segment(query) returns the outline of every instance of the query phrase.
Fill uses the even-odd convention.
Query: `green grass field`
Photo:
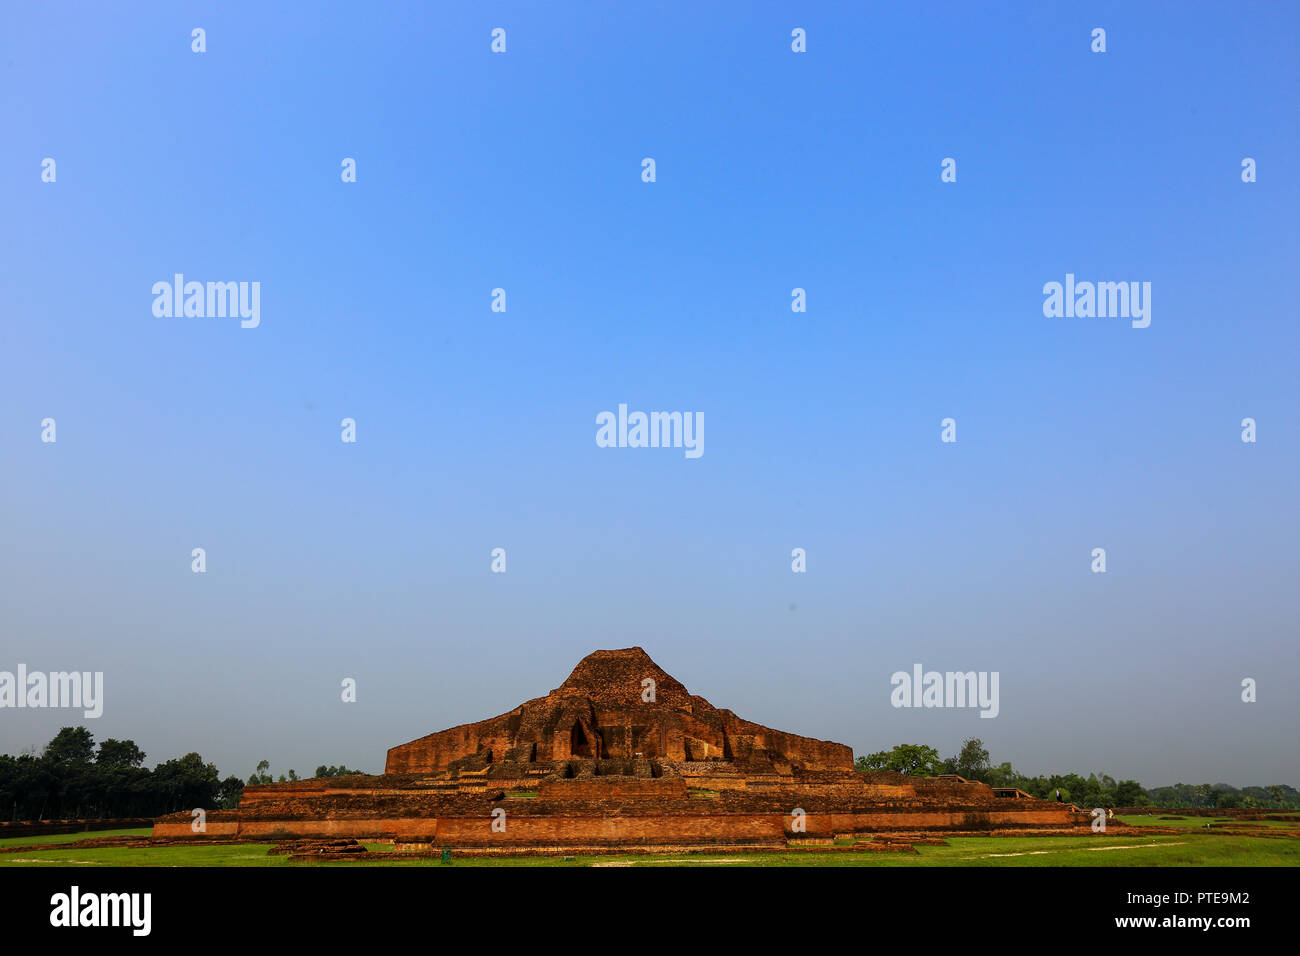
[[[567,862],[558,857],[454,857],[450,866],[472,867],[493,866],[533,867],[546,866],[831,866],[907,867],[944,866],[1055,866],[1175,867],[1198,866],[1300,866],[1300,839],[1218,835],[1190,832],[1155,836],[1094,835],[1061,837],[952,837],[949,846],[918,846],[918,854],[792,850],[760,853],[707,853],[676,855],[579,856]],[[271,843],[216,846],[123,847],[44,850],[0,854],[0,866],[90,866],[195,867],[324,865],[335,866],[445,866],[436,859],[315,863],[290,862],[286,856],[268,856]],[[373,851],[391,850],[391,844],[366,844]]]
[[[1177,816],[1177,814],[1163,814],[1151,816],[1137,814],[1117,815],[1117,819],[1134,826],[1155,826],[1181,828],[1204,829],[1207,823],[1216,826],[1231,825],[1252,827],[1256,826],[1275,827],[1300,830],[1300,823],[1276,819],[1268,819],[1249,821],[1237,821],[1230,818],[1188,816],[1180,820],[1172,820],[1160,819],[1164,816]],[[1281,815],[1300,815],[1293,810]]]
[[[84,839],[123,836],[149,836],[152,832],[152,828],[128,829],[107,830],[10,838],[0,839],[0,847],[13,846],[24,846],[35,844],[73,842]]]

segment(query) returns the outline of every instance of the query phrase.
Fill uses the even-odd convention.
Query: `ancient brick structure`
[[[852,770],[852,750],[845,745],[787,734],[741,719],[729,710],[717,709],[659,668],[640,647],[618,650],[597,650],[583,659],[559,688],[494,718],[441,731],[391,749],[387,754],[386,774],[438,772],[502,762],[539,763],[590,759],[694,761],[722,760],[788,774],[793,770]]]
[[[740,718],[687,691],[637,647],[588,654],[558,689],[494,718],[441,731],[389,750],[384,775],[320,779],[245,788],[238,810],[207,813],[206,838],[264,840],[315,838],[391,839],[403,847],[499,848],[503,851],[645,849],[668,847],[785,847],[788,841],[825,841],[844,835],[928,831],[979,832],[1086,827],[1088,817],[1071,807],[1027,797],[1007,800],[980,782],[853,771],[852,751],[845,745],[784,733]],[[190,814],[176,814],[155,823],[156,837],[193,837]]]

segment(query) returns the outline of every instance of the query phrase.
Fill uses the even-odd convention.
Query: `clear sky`
[[[1300,783],[1297,296],[1300,15],[1295,4],[1011,3],[338,4],[321,13],[226,1],[187,5],[12,4],[0,39],[0,669],[104,671],[106,702],[95,736],[135,739],[154,762],[193,750],[244,778],[265,757],[276,774],[334,762],[379,772],[386,748],[441,728],[497,714],[555,687],[591,649],[638,645],[694,692],[753,721],[869,751],[926,742],[951,755],[969,735],[1024,772],[1095,771],[1144,782]],[[924,668],[1000,672],[1000,713],[892,708],[890,674]],[[597,448],[595,417],[618,406],[703,413],[706,450]],[[152,286],[178,272],[190,280],[260,282],[260,322],[154,316]],[[1083,280],[1151,282],[1151,323],[1043,316],[1043,285]],[[0,709],[0,752],[39,747],[80,712]],[[1258,680],[1258,702],[1240,701],[1245,677]],[[807,549],[807,573],[791,572],[794,547]],[[342,418],[356,419],[357,442],[340,441]],[[791,52],[793,28],[807,30],[807,53]],[[191,573],[194,547],[206,549],[207,573]],[[940,181],[943,158],[956,159],[957,182]],[[507,573],[490,571],[495,547],[506,548]],[[1090,571],[1095,547],[1106,548],[1107,573]],[[57,442],[41,442],[42,419],[56,419]],[[1242,182],[1242,158],[1256,160],[1258,182]],[[346,677],[357,680],[357,703],[339,700]],[[356,159],[357,182],[341,182],[343,158]],[[807,312],[791,312],[793,288],[806,289]],[[506,53],[490,51],[494,27],[506,29]],[[191,52],[193,28],[206,29],[206,53]],[[1106,53],[1091,52],[1093,28],[1106,29]],[[1244,417],[1257,420],[1257,442],[1241,441]],[[956,419],[956,443],[940,442],[945,417]]]

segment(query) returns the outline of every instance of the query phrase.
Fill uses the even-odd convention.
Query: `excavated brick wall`
[[[612,776],[544,780],[531,798],[514,798],[495,786],[472,794],[434,789],[424,777],[390,778],[394,789],[358,786],[365,778],[352,778],[352,786],[334,787],[318,782],[251,788],[240,810],[210,812],[205,836],[263,840],[293,837],[342,837],[436,841],[445,845],[530,845],[742,843],[773,839],[776,833],[828,838],[837,833],[943,829],[970,831],[1077,825],[1081,819],[1066,806],[1041,800],[998,801],[984,785],[949,783],[936,787],[893,774],[862,778],[822,775],[812,779],[843,782],[808,783],[703,792],[688,787],[689,778]],[[158,820],[155,837],[194,837],[188,813]],[[493,809],[506,810],[506,833],[492,831]],[[803,810],[804,831],[794,831],[794,809]]]
[[[759,841],[778,842],[784,840],[784,825],[780,817],[768,814],[728,814],[724,820],[715,815],[625,815],[613,816],[574,813],[561,815],[533,817],[507,814],[505,832],[493,832],[488,817],[440,819],[436,839],[446,845],[540,844],[544,845],[646,843],[698,843]]]
[[[205,836],[263,840],[297,837],[347,837],[427,841],[449,846],[622,844],[627,843],[660,844],[783,842],[787,837],[832,838],[838,833],[932,829],[978,830],[1044,826],[1067,827],[1079,823],[1069,811],[1055,808],[1025,812],[938,810],[884,810],[854,813],[806,813],[803,832],[793,830],[794,817],[780,812],[723,813],[709,812],[594,813],[577,810],[537,814],[507,809],[504,832],[493,831],[491,813],[431,818],[356,817],[330,819],[260,820],[209,820]],[[182,838],[193,836],[188,819],[157,822],[153,836]]]
[[[553,780],[543,781],[538,789],[539,795],[538,799],[544,802],[574,802],[635,801],[636,806],[658,799],[685,798],[688,792],[687,781],[683,778],[594,777],[589,779]]]

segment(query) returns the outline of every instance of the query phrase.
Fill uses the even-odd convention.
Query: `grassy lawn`
[[[1055,837],[981,837],[951,838],[949,846],[919,846],[917,854],[862,852],[789,851],[761,853],[710,852],[684,855],[579,856],[569,863],[557,857],[454,857],[452,866],[471,867],[496,866],[528,867],[549,866],[845,866],[903,867],[932,866],[1300,866],[1300,840],[1187,833],[1145,837],[1110,835]],[[296,866],[317,864],[290,863],[285,856],[269,856],[270,843],[241,845],[45,850],[0,855],[0,866],[87,866],[104,865],[158,867],[185,866]],[[443,866],[437,859],[364,862],[355,861],[321,864],[336,866]],[[391,850],[391,844],[366,844],[373,851]]]
[[[1117,815],[1116,818],[1132,826],[1155,826],[1181,828],[1204,829],[1207,822],[1215,826],[1228,825],[1278,827],[1286,829],[1300,829],[1300,823],[1275,819],[1240,821],[1226,817],[1206,817],[1188,816],[1180,820],[1171,820],[1161,819],[1162,816],[1178,816],[1177,813],[1148,816],[1139,814],[1129,814]],[[1281,815],[1300,816],[1296,811],[1280,811]]]
[[[147,837],[152,834],[152,828],[103,830],[86,832],[82,831],[71,833],[21,837],[0,839],[0,847],[11,846],[25,846],[33,844],[74,842],[82,839],[106,837],[127,836],[142,836]]]
[[[291,865],[286,856],[268,854],[274,843],[204,846],[120,847],[48,850],[33,849],[29,852],[0,854],[0,866],[117,866],[172,867],[284,866]],[[392,843],[366,843],[366,848],[377,852],[392,851]],[[151,832],[147,831],[122,831],[130,834]]]

